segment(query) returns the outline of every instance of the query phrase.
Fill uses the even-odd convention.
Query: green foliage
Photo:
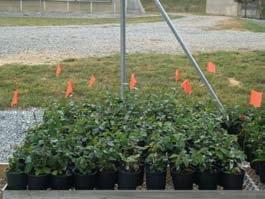
[[[206,4],[206,0],[162,0],[160,1],[167,11],[172,12],[186,12],[201,13],[205,13]],[[146,11],[157,11],[157,10],[153,1],[147,0],[141,0],[142,3]]]
[[[8,163],[9,163],[8,167],[8,171],[15,172],[23,172],[25,168],[26,151],[22,149],[24,148],[22,147],[16,147],[12,157],[10,157]]]
[[[254,155],[254,160],[257,161],[265,161],[265,148],[264,144],[265,140],[265,110],[261,108],[256,110],[251,120],[247,123],[246,128],[246,144],[247,148],[251,150]]]
[[[22,146],[18,147],[10,161],[10,170],[21,171],[37,175],[49,173],[56,175],[69,175],[73,172],[84,174],[92,173],[97,170],[102,171],[114,171],[121,169],[134,172],[139,170],[140,165],[145,164],[149,172],[163,172],[168,164],[176,167],[176,171],[183,172],[196,168],[199,172],[210,171],[215,171],[217,167],[221,167],[227,172],[234,173],[239,172],[240,166],[245,157],[238,144],[238,134],[234,135],[229,134],[224,123],[240,125],[241,132],[245,132],[247,146],[254,151],[257,159],[264,159],[265,123],[265,109],[254,109],[244,110],[239,107],[233,107],[222,114],[214,105],[201,103],[182,104],[176,99],[179,94],[175,93],[170,95],[150,95],[147,101],[131,94],[127,96],[126,104],[115,96],[109,94],[100,100],[92,99],[80,105],[73,102],[54,104],[45,111],[43,124],[26,132],[25,140]],[[246,115],[241,117],[242,113]]]
[[[167,162],[167,157],[165,153],[151,152],[153,153],[149,153],[145,160],[145,164],[146,162],[148,172],[152,173],[156,173],[163,172],[166,170]]]
[[[95,172],[97,169],[97,155],[99,152],[97,147],[91,144],[94,142],[92,142],[88,144],[90,145],[84,146],[83,145],[83,144],[78,145],[78,142],[74,147],[74,154],[72,158],[73,165],[74,169],[74,172],[84,175]]]

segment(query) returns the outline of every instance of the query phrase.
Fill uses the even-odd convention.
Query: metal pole
[[[116,12],[116,0],[112,0],[112,5],[113,13],[115,16]]]
[[[23,4],[22,0],[20,0],[20,10],[22,13],[23,9]]]
[[[44,0],[43,5],[43,10],[46,11],[46,1]]]
[[[220,109],[224,109],[223,105],[222,104],[216,94],[208,81],[204,75],[196,61],[187,47],[171,21],[168,15],[161,4],[159,0],[154,0],[159,9],[159,10],[169,26],[171,30],[174,34],[176,38],[180,44],[190,61],[193,65],[199,74],[205,85],[208,90]]]
[[[124,102],[125,101],[125,97],[126,75],[126,0],[120,0],[120,50],[121,55],[120,59],[121,71],[121,98]]]
[[[39,3],[39,10],[41,16],[42,8],[42,0],[40,0]]]
[[[92,16],[93,12],[93,1],[90,1],[90,13]]]

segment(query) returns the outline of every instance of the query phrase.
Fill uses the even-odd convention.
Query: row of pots
[[[121,170],[117,172],[95,172],[91,174],[81,175],[76,174],[67,176],[53,175],[42,175],[38,176],[22,173],[6,172],[8,184],[8,189],[24,190],[28,188],[30,190],[44,190],[50,188],[56,190],[65,190],[73,188],[73,187],[78,190],[91,190],[95,188],[101,190],[111,190],[115,188],[115,184],[117,184],[119,190],[135,190],[137,186],[143,185],[144,174],[144,170],[143,168],[136,172],[130,172]],[[199,173],[194,170],[184,174],[176,172],[174,167],[170,169],[170,172],[175,190],[193,190],[193,185],[195,182],[200,190],[216,190],[218,185],[222,186],[226,190],[242,190],[245,172],[243,169],[240,174],[234,174],[222,172],[208,173]],[[145,173],[146,187],[149,190],[164,190],[166,186],[166,181],[167,171],[156,173],[150,173],[147,169]]]

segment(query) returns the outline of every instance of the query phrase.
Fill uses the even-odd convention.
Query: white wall
[[[206,13],[211,14],[223,15],[232,16],[238,16],[240,7],[240,4],[237,3],[232,0],[207,0],[206,9]]]

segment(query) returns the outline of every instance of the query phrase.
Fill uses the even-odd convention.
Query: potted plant
[[[245,156],[244,152],[235,148],[233,147],[235,146],[231,146],[228,148],[224,148],[222,149],[223,153],[221,164],[222,165],[221,178],[221,183],[225,191],[226,190],[242,190],[245,172],[240,166],[243,162],[245,160]]]
[[[121,158],[121,165],[118,172],[118,188],[122,190],[135,190],[138,184],[138,179],[141,172],[140,167],[140,155],[142,154],[134,154],[130,155],[126,154],[122,153],[124,154],[120,154]]]
[[[260,181],[263,183],[265,183],[265,147],[263,146],[259,146],[259,147],[255,152],[256,157],[253,161],[258,168],[256,168],[256,170],[260,178]],[[263,136],[263,140],[265,140],[265,133],[263,133],[264,137]],[[261,141],[260,139],[261,143],[263,143],[262,139]]]
[[[25,162],[25,152],[22,147],[17,147],[11,158],[9,158],[9,165],[5,172],[6,174],[7,179],[8,189],[13,190],[22,190],[26,189],[27,185],[27,177],[25,173],[24,174]]]
[[[146,176],[146,186],[148,190],[164,190],[166,185],[166,180],[167,162],[167,158],[166,153],[150,152],[149,150],[148,155],[145,160],[146,168],[145,166]]]
[[[74,148],[74,154],[72,158],[73,165],[74,181],[74,185],[75,189],[80,190],[90,190],[94,189],[96,180],[97,170],[97,162],[96,153],[98,153],[98,149],[94,146],[92,142],[89,142],[87,146],[76,145]]]
[[[171,143],[170,134],[174,132],[174,128],[172,122],[167,121],[163,123],[155,118],[151,117],[149,120],[152,131],[153,132],[149,132],[147,143],[147,156],[145,160],[146,182],[147,189],[165,189],[166,180],[166,176],[168,160],[168,151],[172,150],[173,143]]]
[[[192,149],[191,154],[193,161],[194,159],[194,164],[196,168],[197,172],[196,173],[196,182],[198,185],[200,190],[216,190],[219,182],[219,169],[216,165],[216,160],[213,153],[214,153],[211,149],[207,147],[204,147],[200,149]]]
[[[264,163],[264,148],[263,143],[265,140],[265,135],[264,131],[265,127],[264,116],[265,118],[265,113],[264,109],[257,109],[255,111],[251,121],[249,122],[248,123],[246,129],[247,133],[246,138],[246,153],[251,166],[255,170],[258,175],[262,173],[261,171],[260,173],[260,163],[261,165],[263,161]]]
[[[119,161],[119,151],[118,146],[115,145],[112,135],[110,132],[106,132],[102,134],[102,137],[98,138],[97,143],[98,152],[96,156],[97,156],[98,162],[98,173],[96,181],[96,188],[99,189],[109,190],[114,189],[115,184],[117,181],[117,164]]]
[[[28,189],[33,190],[44,190],[50,187],[50,169],[47,163],[48,163],[49,158],[50,154],[46,147],[42,146],[44,147],[35,147],[30,153],[26,159],[25,164],[25,173],[27,174],[28,188]]]
[[[52,148],[52,154],[49,159],[49,164],[51,171],[51,188],[57,190],[65,190],[69,189],[74,186],[73,185],[73,179],[72,166],[71,168],[72,162],[72,152],[70,149],[70,145],[69,147],[66,140],[69,139],[69,140],[74,139],[70,137],[66,138],[63,138],[57,140],[57,139],[51,140],[54,142]]]
[[[138,145],[139,141],[140,143],[141,138],[140,134],[137,128],[127,120],[128,123],[122,126],[121,128],[122,132],[116,132],[115,135],[115,145],[118,145],[119,147],[120,164],[118,169],[118,188],[120,189],[131,190],[135,190],[139,183],[142,172],[141,167],[142,155],[144,148],[144,147]]]
[[[194,175],[196,170],[195,169],[193,165],[193,161],[189,152],[184,149],[180,152],[175,154],[172,154],[169,158],[171,165],[171,174],[173,182],[174,188],[177,190],[191,190],[193,189]]]
[[[238,105],[237,105],[233,107],[228,107],[225,112],[223,112],[222,116],[222,120],[221,124],[224,129],[227,130],[228,134],[235,135],[237,136],[237,142],[241,148],[241,149],[245,150],[246,146],[246,128],[249,122],[251,122],[253,115],[253,111],[252,109],[244,110]]]
[[[28,187],[28,189],[33,190],[44,190],[50,187],[50,169],[48,163],[51,155],[49,139],[47,136],[47,131],[43,125],[41,125],[37,127],[37,128],[29,130],[25,132],[25,141],[22,146],[25,151],[27,151],[27,155],[25,159],[25,168],[24,170],[27,175]]]

